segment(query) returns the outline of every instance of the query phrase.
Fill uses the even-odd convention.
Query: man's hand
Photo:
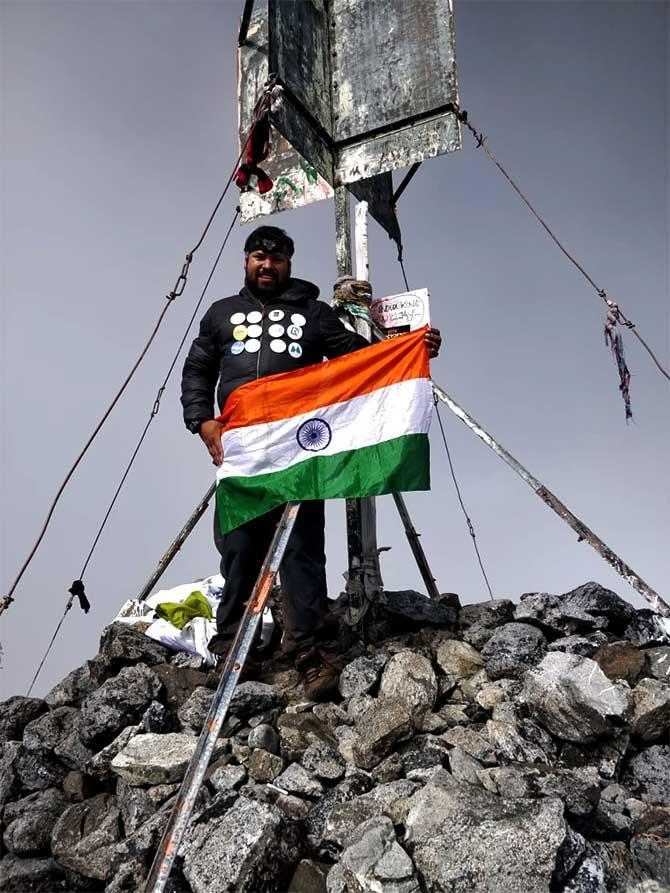
[[[430,359],[438,356],[442,340],[441,335],[439,330],[431,327],[426,331],[425,338],[425,342],[428,349]]]
[[[216,420],[212,419],[201,422],[198,434],[206,447],[215,465],[220,466],[223,461],[223,451],[221,438],[222,424]]]

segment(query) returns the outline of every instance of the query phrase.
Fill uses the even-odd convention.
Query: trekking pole
[[[187,769],[167,826],[158,848],[144,888],[145,893],[162,893],[165,887],[185,833],[218,736],[224,721],[243,667],[262,617],[265,605],[270,594],[300,507],[300,502],[289,502],[285,507],[224,666],[219,683],[213,698],[194,753]]]
[[[161,558],[156,568],[137,597],[137,601],[144,601],[150,594],[154,587],[182,546],[206,510],[215,492],[217,483],[213,483],[208,489],[205,495],[189,517],[177,536]]]

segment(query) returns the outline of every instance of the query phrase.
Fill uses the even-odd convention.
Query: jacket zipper
[[[262,317],[261,324],[262,330],[261,337],[259,340],[259,349],[257,353],[256,372],[256,379],[260,379],[260,363],[263,340],[263,336],[265,333],[264,327],[265,319],[265,307],[256,296],[252,296],[259,306]]]

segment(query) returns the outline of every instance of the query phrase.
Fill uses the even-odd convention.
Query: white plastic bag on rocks
[[[145,634],[175,651],[181,651],[203,657],[206,666],[214,666],[216,660],[207,647],[209,641],[216,632],[216,624],[214,620],[209,621],[204,617],[197,617],[190,621],[180,630],[167,620],[156,617],[155,608],[160,604],[168,602],[181,603],[194,591],[201,592],[209,604],[215,618],[224,583],[223,575],[217,574],[196,582],[184,584],[154,593],[143,603],[153,613],[145,619],[153,619]]]
[[[174,651],[181,651],[203,657],[206,666],[214,666],[216,660],[207,647],[210,640],[216,632],[216,625],[214,621],[209,621],[204,617],[195,617],[180,630],[168,621],[160,618],[154,621],[148,628],[145,634]]]

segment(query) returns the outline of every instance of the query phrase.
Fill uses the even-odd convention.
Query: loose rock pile
[[[239,685],[167,889],[189,893],[369,893],[608,893],[670,890],[670,637],[667,623],[592,582],[564,595],[526,594],[519,603],[500,600],[460,608],[454,595],[432,603],[415,593],[387,593],[369,628],[370,646],[350,646],[336,703],[304,703],[295,672],[278,658],[267,663],[262,680]],[[45,699],[14,697],[0,705],[0,802],[4,851],[0,867],[0,891],[140,891],[207,712],[218,677],[128,627],[115,623],[103,633],[99,655],[68,675]]]

